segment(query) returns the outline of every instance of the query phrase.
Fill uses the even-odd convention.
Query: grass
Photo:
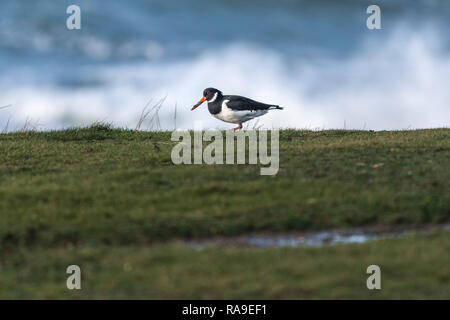
[[[411,250],[413,239],[325,249],[275,249],[254,252],[244,249],[214,249],[198,252],[180,246],[163,244],[171,240],[230,236],[260,231],[269,232],[306,231],[345,227],[415,225],[448,222],[450,218],[450,129],[375,132],[343,130],[309,131],[286,130],[280,131],[280,170],[276,176],[260,176],[260,165],[172,165],[170,154],[175,142],[170,141],[171,132],[145,132],[116,129],[104,124],[96,124],[90,127],[47,132],[23,132],[0,134],[0,270],[7,275],[1,279],[0,297],[129,297],[201,297],[270,297],[279,298],[353,297],[350,291],[329,290],[340,280],[350,283],[341,273],[348,269],[335,266],[344,260],[355,259],[358,270],[371,258],[365,252],[376,251],[376,257],[388,265],[390,256],[401,270],[411,268],[427,279],[434,279],[427,287],[423,281],[414,286],[396,278],[398,292],[382,289],[381,297],[429,297],[427,293],[443,298],[448,291],[448,279],[439,272],[432,277],[428,273],[443,262],[449,241],[448,234],[420,240],[427,255],[424,263],[414,264],[416,250]],[[97,282],[92,290],[67,294],[65,287],[56,290],[56,270],[70,261],[72,251],[81,263],[86,262]],[[290,264],[301,265],[308,256],[311,260],[300,273],[314,279],[304,290],[283,273],[298,272]],[[138,265],[130,275],[111,280],[124,260],[112,261],[120,255],[130,257],[130,263]],[[334,279],[318,275],[318,266],[337,270]],[[204,277],[198,275],[197,282],[185,279],[191,269],[204,271]],[[160,270],[147,271],[145,260],[159,261]],[[151,282],[166,282],[150,290],[150,284],[140,285],[147,274]],[[263,277],[257,285],[251,279],[258,274]],[[30,280],[34,271],[41,275],[35,280]],[[110,275],[110,283],[97,283]],[[355,297],[373,297],[363,286],[367,293]],[[240,282],[246,288],[233,289]],[[275,261],[266,272],[262,268]],[[260,270],[250,277],[251,269]],[[46,287],[35,292],[45,281]]]
[[[425,236],[417,236],[400,239],[382,240],[359,245],[343,245],[317,249],[293,248],[257,250],[238,248],[213,248],[199,251],[177,244],[165,244],[150,246],[89,246],[29,249],[21,248],[6,255],[1,269],[0,286],[0,297],[6,299],[26,298],[31,299],[328,299],[449,299],[450,277],[448,267],[450,263],[450,234],[446,232]],[[75,263],[81,267],[81,290],[67,290],[66,285],[66,267]],[[366,286],[366,268],[373,263],[381,267],[381,290],[368,290]]]

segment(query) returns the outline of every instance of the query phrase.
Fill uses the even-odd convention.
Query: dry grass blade
[[[175,103],[174,118],[174,130],[178,129],[177,128],[177,102]]]
[[[11,117],[12,116],[9,116],[6,124],[3,130],[2,129],[2,133],[7,133]],[[8,108],[12,106],[11,104],[8,105],[0,107],[0,109],[4,109]]]
[[[262,124],[258,126],[258,124],[260,120],[261,119],[257,118],[252,127],[251,130],[258,130],[262,128],[263,126]],[[244,130],[249,130],[250,128],[250,122],[247,122],[244,128]]]
[[[6,124],[3,130],[2,129],[2,134],[7,133],[8,131],[9,126],[11,118],[11,116],[9,116]]]
[[[34,124],[29,117],[27,117],[24,124],[22,128],[18,130],[20,132],[35,131],[39,130],[38,129],[41,125],[38,119]]]
[[[257,119],[256,120],[253,126],[253,130],[260,130],[263,126],[263,124],[262,124],[258,126],[260,120],[259,118]]]
[[[140,130],[141,126],[150,113],[151,112],[151,108],[150,110],[147,110],[149,106],[152,101],[152,99],[150,99],[145,106],[142,111],[137,124],[135,130]]]
[[[27,131],[30,126],[30,121],[29,117],[27,117],[23,126],[20,130],[19,128],[19,132],[23,132]]]
[[[167,97],[166,95],[165,97],[159,100],[153,107],[151,111],[154,111],[153,115],[150,119],[149,125],[149,129],[152,130],[156,124],[156,130],[161,130],[161,126],[159,118],[159,111],[162,107],[163,104]]]
[[[167,96],[166,96],[153,105],[151,108],[149,107],[152,101],[152,99],[150,99],[148,103],[145,106],[141,113],[140,117],[136,126],[135,130],[140,130],[143,124],[148,117],[149,119],[149,129],[152,130],[155,125],[157,130],[161,130],[161,126],[159,118],[159,111],[161,108]]]

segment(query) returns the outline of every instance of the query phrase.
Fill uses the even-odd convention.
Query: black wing
[[[232,95],[234,96],[224,96],[223,100],[229,100],[226,104],[230,109],[235,110],[258,110],[279,109],[283,109],[279,107],[280,106],[266,104],[259,102],[253,100],[245,97]]]

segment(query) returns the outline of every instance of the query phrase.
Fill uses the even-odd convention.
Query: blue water
[[[177,127],[191,129],[198,120],[204,128],[227,128],[231,127],[211,117],[203,106],[192,113],[189,108],[199,99],[204,87],[214,86],[229,94],[241,94],[259,100],[284,106],[285,110],[265,116],[260,121],[265,127],[330,128],[399,129],[448,126],[450,117],[450,2],[445,0],[425,1],[375,1],[381,8],[382,30],[367,30],[366,25],[366,9],[373,1],[264,1],[259,0],[237,1],[188,0],[184,1],[105,0],[63,1],[41,0],[1,0],[0,7],[0,106],[12,104],[10,108],[0,110],[0,130],[9,122],[8,130],[22,127],[27,118],[37,128],[44,130],[101,121],[113,122],[117,126],[134,127],[143,108],[150,99],[154,101],[166,97],[160,116],[163,129],[174,129],[174,108],[177,103]],[[66,9],[71,3],[81,6],[82,29],[70,31],[65,27]]]
[[[312,232],[300,234],[253,234],[237,237],[219,238],[184,242],[190,247],[200,250],[210,247],[229,246],[240,246],[266,248],[297,247],[313,247],[317,248],[334,245],[355,244],[359,244],[377,240],[401,238],[407,236],[422,236],[431,234],[434,232],[450,232],[450,224],[442,224],[438,225],[427,225],[420,228],[413,228],[409,227],[393,229],[392,230],[380,228],[368,228],[348,229],[324,231]]]

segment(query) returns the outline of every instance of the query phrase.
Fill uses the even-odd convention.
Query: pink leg
[[[237,130],[242,129],[242,124],[238,124],[240,125],[232,130]]]

